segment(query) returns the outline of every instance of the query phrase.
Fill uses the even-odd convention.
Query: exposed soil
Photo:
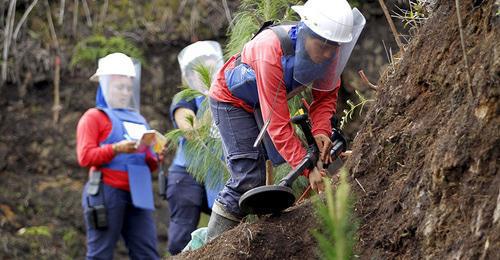
[[[173,259],[278,259],[309,259],[316,256],[316,242],[310,231],[317,226],[317,222],[313,212],[312,204],[306,203],[289,209],[280,215],[272,216],[264,216],[257,220],[241,224],[235,228],[225,233],[220,237],[198,250],[182,254]]]
[[[500,178],[498,172],[500,125],[499,109],[500,75],[498,4],[493,1],[462,1],[461,7],[469,66],[474,94],[469,93],[454,1],[441,1],[402,56],[386,70],[379,84],[381,89],[353,143],[353,155],[347,163],[354,189],[357,195],[356,214],[361,223],[356,250],[361,259],[419,259],[423,258],[468,259],[500,259]],[[306,203],[278,217],[265,217],[251,224],[245,223],[224,234],[199,250],[179,255],[178,259],[317,259],[316,244],[309,231],[317,225],[310,203]],[[354,177],[362,185],[366,193],[354,181]]]
[[[498,172],[500,125],[499,111],[500,75],[498,2],[492,1],[461,1],[466,46],[474,94],[469,93],[459,34],[456,10],[453,1],[442,1],[394,68],[394,72],[386,71],[381,83],[382,88],[353,145],[353,156],[348,164],[352,174],[365,187],[366,195],[358,188],[359,200],[356,208],[363,224],[359,231],[360,240],[357,249],[362,257],[414,259],[424,258],[496,259],[500,257],[499,195],[500,179]]]

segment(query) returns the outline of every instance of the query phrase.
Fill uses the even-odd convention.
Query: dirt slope
[[[367,195],[358,189],[360,197],[357,207],[363,224],[359,233],[360,240],[357,248],[362,257],[391,258],[445,258],[474,259],[480,258],[500,259],[499,197],[500,177],[498,171],[500,124],[498,100],[500,89],[499,25],[498,6],[494,1],[485,1],[477,6],[473,6],[473,1],[462,1],[461,10],[465,26],[464,31],[474,94],[470,94],[468,90],[454,1],[442,1],[395,67],[395,72],[387,71],[376,103],[370,111],[354,143],[353,150],[354,157],[349,162],[352,174],[364,185]]]
[[[309,259],[316,256],[316,243],[310,230],[316,227],[317,223],[315,217],[310,213],[313,212],[312,204],[307,203],[288,210],[279,216],[265,216],[258,220],[241,224],[237,227],[225,233],[218,238],[199,250],[182,254],[173,259]]]
[[[353,144],[353,156],[347,165],[353,175],[363,186],[366,192],[354,185],[358,198],[356,212],[361,222],[357,251],[362,259],[385,259],[389,258],[410,259],[432,258],[485,259],[500,259],[500,178],[497,174],[498,170],[500,123],[498,102],[500,87],[499,27],[498,5],[491,1],[461,1],[465,38],[474,95],[468,91],[455,7],[452,1],[443,1],[436,5],[434,12],[398,62],[386,71],[380,83],[381,88]],[[316,224],[310,204],[305,204],[278,218],[264,218],[253,224],[242,224],[201,249],[178,257],[182,259],[306,259],[317,258],[315,241],[311,238],[310,229]]]

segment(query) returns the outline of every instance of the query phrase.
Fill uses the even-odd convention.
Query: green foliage
[[[68,254],[68,259],[74,259],[78,257],[82,242],[77,231],[74,229],[66,229],[63,234],[63,240],[64,246],[66,249],[66,254]]]
[[[137,59],[144,64],[144,60],[142,50],[138,48],[133,44],[122,37],[116,36],[108,38],[101,35],[94,35],[80,41],[74,48],[74,53],[71,60],[70,64],[71,68],[77,64],[81,64],[91,66],[95,66],[98,59],[107,55],[114,52],[121,52],[133,58]]]
[[[316,213],[320,220],[322,229],[313,231],[313,235],[318,241],[321,257],[324,259],[337,259],[342,260],[347,259],[351,259],[353,255],[353,248],[355,241],[355,237],[357,225],[353,218],[353,198],[350,192],[350,186],[347,180],[347,170],[342,167],[340,174],[340,182],[334,196],[332,187],[329,181],[325,177],[326,197],[326,206],[322,200],[315,201],[315,205]]]
[[[264,22],[272,20],[278,22],[296,20],[297,16],[290,7],[290,6],[301,3],[297,0],[242,0],[238,10],[234,17],[233,21],[234,23],[229,32],[229,39],[225,51],[226,57],[233,55],[241,51],[244,44],[250,40]]]
[[[355,104],[350,100],[347,100],[346,104],[348,104],[350,108],[348,109],[344,109],[343,112],[344,114],[341,119],[340,128],[343,130],[349,120],[352,119],[352,115],[353,115],[356,108],[360,107],[359,112],[360,116],[362,112],[364,107],[367,102],[372,102],[375,100],[371,99],[366,99],[358,90],[354,90],[356,94],[360,100],[359,103]]]
[[[69,229],[64,233],[63,238],[64,244],[69,247],[70,247],[75,244],[76,239],[77,241],[78,234],[75,230],[71,229]]]
[[[34,226],[30,227],[27,227],[21,228],[18,232],[19,235],[30,237],[38,236],[45,237],[52,237],[51,231],[50,230],[48,226]]]
[[[292,190],[296,198],[300,197],[304,190],[308,187],[309,183],[308,179],[302,176],[300,176],[293,182],[292,186]],[[274,180],[274,184],[279,184],[280,180],[284,178],[292,169],[290,165],[286,163],[285,163],[278,166],[273,169]]]
[[[201,80],[204,85],[203,86],[207,89],[205,90],[209,90],[211,83],[212,79],[212,75],[213,75],[216,73],[215,68],[207,66],[202,65],[204,64],[199,63],[194,66],[194,70],[199,76]]]

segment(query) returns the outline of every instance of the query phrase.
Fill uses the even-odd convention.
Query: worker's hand
[[[325,176],[325,174],[320,170],[316,167],[315,166],[311,172],[310,171],[309,178],[309,182],[311,186],[312,189],[318,193],[318,194],[323,192],[325,189],[323,180],[323,176]]]
[[[348,150],[346,151],[342,153],[341,153],[339,157],[342,158],[340,159],[344,161],[348,159],[349,159],[352,154],[352,150]]]
[[[114,150],[115,154],[122,153],[132,153],[136,152],[137,148],[136,147],[137,142],[136,141],[128,140],[122,140],[122,141],[112,144],[113,152]]]
[[[161,163],[163,162],[165,158],[167,153],[168,153],[168,149],[167,145],[164,145],[163,149],[162,149],[158,155],[159,162]]]
[[[327,136],[323,134],[319,134],[314,136],[317,145],[320,152],[320,159],[324,164],[328,164],[332,162],[332,159],[330,155],[330,149],[332,148],[333,144],[328,136]]]

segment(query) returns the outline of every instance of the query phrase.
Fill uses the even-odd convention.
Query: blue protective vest
[[[112,124],[112,129],[108,136],[100,145],[115,143],[124,140],[127,133],[123,125],[124,122],[128,122],[145,125],[148,130],[149,126],[144,118],[137,112],[132,110],[122,109],[113,109],[98,107],[98,109],[106,113]],[[128,171],[127,165],[133,164],[134,165],[140,165],[147,166],[144,153],[120,153],[114,157],[112,161],[102,166],[103,168],[107,168],[115,170],[124,171]]]
[[[225,75],[226,83],[230,92],[236,97],[243,100],[251,107],[256,108],[259,102],[258,95],[255,72],[249,65],[240,62],[240,56],[237,60],[234,68],[225,71]],[[285,85],[287,94],[289,95],[302,88],[302,84],[293,79],[293,75],[295,56],[296,38],[296,26],[293,26],[287,34],[286,30],[281,26],[274,26],[269,28],[279,37],[283,55],[281,58],[281,62],[283,70],[283,78]]]
[[[187,163],[185,153],[186,139],[182,136],[179,140],[178,146],[172,165],[169,170],[172,170],[177,167],[181,167],[185,168],[187,167]],[[205,97],[203,94],[202,96],[196,97],[194,100],[196,104],[196,109],[195,114],[197,114],[199,109],[201,108],[201,103],[204,101]]]

